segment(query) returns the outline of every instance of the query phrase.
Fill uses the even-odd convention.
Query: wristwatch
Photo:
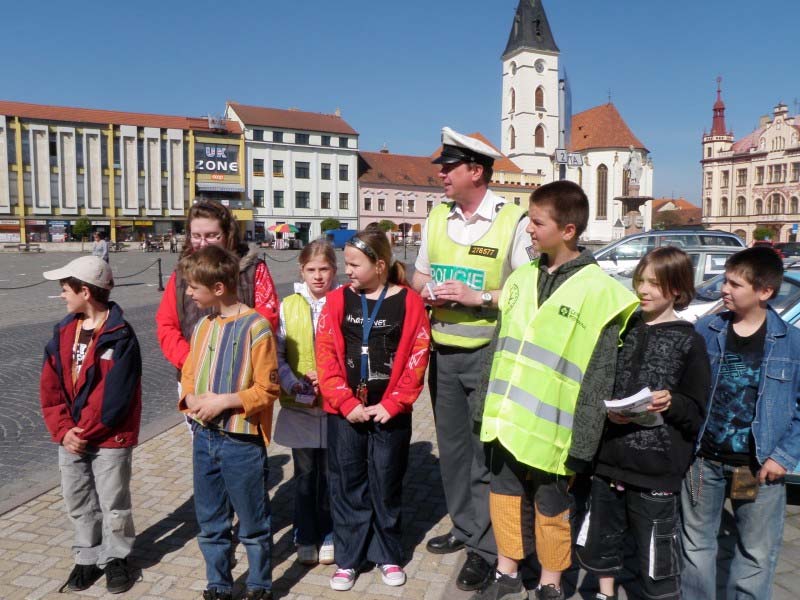
[[[493,298],[493,297],[490,291],[485,291],[481,293],[481,302],[482,306],[487,307],[491,306]]]

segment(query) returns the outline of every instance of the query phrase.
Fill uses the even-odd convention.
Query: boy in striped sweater
[[[270,439],[273,404],[279,393],[275,339],[268,321],[237,298],[239,259],[219,246],[207,246],[182,259],[179,266],[188,284],[187,293],[200,308],[215,308],[214,313],[198,322],[191,337],[191,350],[182,370],[180,410],[192,418],[195,511],[200,529],[198,541],[206,563],[207,587],[203,594],[204,600],[231,599],[233,583],[231,571],[232,543],[231,527],[234,509],[239,519],[238,538],[246,550],[249,567],[245,599],[252,600],[271,600],[271,515],[267,486],[268,465],[266,447]]]

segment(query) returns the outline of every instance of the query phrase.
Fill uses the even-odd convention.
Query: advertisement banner
[[[239,149],[238,145],[218,144],[213,144],[201,142],[195,143],[195,169],[197,173],[222,174],[230,174],[235,175],[239,173],[238,151]]]

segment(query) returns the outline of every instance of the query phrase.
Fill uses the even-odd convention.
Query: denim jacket
[[[784,322],[772,308],[768,306],[766,336],[754,419],[751,426],[755,445],[756,458],[761,465],[770,457],[791,473],[800,459],[800,408],[797,403],[800,398],[800,330]],[[721,361],[725,351],[728,326],[733,316],[733,312],[727,311],[721,314],[707,316],[698,321],[695,327],[699,334],[705,339],[710,360],[713,385],[709,402],[713,402],[719,378]],[[709,404],[709,409],[704,423],[699,433],[695,451],[699,450],[701,440],[712,411]]]

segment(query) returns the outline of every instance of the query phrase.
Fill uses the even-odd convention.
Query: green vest
[[[285,328],[285,352],[286,360],[295,375],[300,378],[310,371],[316,370],[316,365],[314,349],[314,331],[311,313],[311,308],[306,300],[301,294],[296,293],[284,298],[282,305]],[[281,388],[280,401],[281,406],[307,409],[318,405],[318,400],[311,406],[302,404],[295,401],[293,395],[287,393]]]
[[[453,204],[445,203],[433,208],[428,218],[427,243],[432,278],[437,284],[450,279],[462,281],[474,290],[496,290],[502,287],[503,266],[514,240],[516,227],[524,212],[520,207],[512,203],[505,203],[495,216],[490,228],[481,238],[471,245],[464,245],[454,242],[447,234],[448,215]],[[453,307],[434,307],[431,316],[431,329],[434,342],[441,345],[471,349],[482,347],[489,343],[494,332],[497,319],[497,310],[480,307],[457,306]]]
[[[562,283],[542,305],[538,306],[538,288],[539,260],[514,270],[504,286],[499,303],[502,317],[497,346],[493,358],[481,429],[481,440],[487,442],[496,439],[522,463],[549,473],[570,474],[565,463],[571,444],[574,412],[582,380],[602,330],[615,319],[620,319],[624,325],[639,303],[636,297],[595,265],[588,265]]]

